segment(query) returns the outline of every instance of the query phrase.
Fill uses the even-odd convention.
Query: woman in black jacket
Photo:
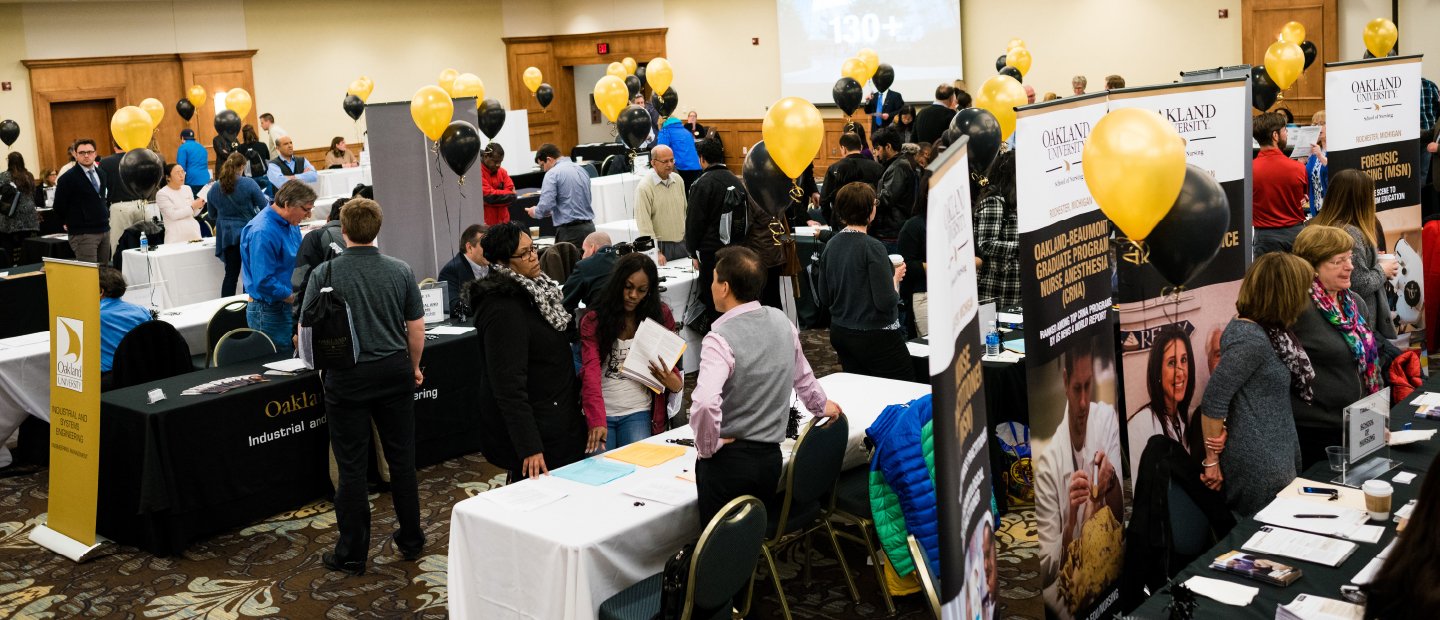
[[[481,421],[487,429],[481,449],[488,460],[508,470],[512,481],[543,474],[581,459],[587,438],[586,423],[579,404],[579,390],[570,343],[571,314],[563,307],[559,284],[541,273],[533,242],[518,224],[511,222],[492,227],[482,241],[483,254],[492,266],[488,277],[466,285],[482,349],[479,360]]]

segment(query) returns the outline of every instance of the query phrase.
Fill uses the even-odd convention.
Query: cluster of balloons
[[[654,58],[645,67],[641,67],[631,58],[627,57],[621,61],[612,63],[607,67],[607,74],[598,80],[593,91],[596,105],[605,117],[616,124],[618,136],[622,142],[633,150],[639,148],[649,136],[651,129],[651,120],[645,107],[631,104],[635,96],[641,94],[642,76],[654,93],[651,103],[663,118],[673,114],[678,105],[678,94],[671,86],[673,79],[673,68],[666,58],[660,57]]]
[[[1007,45],[1007,51],[996,60],[997,74],[987,79],[974,95],[973,109],[962,110],[952,121],[951,126],[959,129],[970,138],[968,149],[973,163],[977,170],[986,170],[999,151],[1000,145],[1014,132],[1017,116],[1014,108],[1028,104],[1028,96],[1022,83],[1023,78],[1030,70],[1033,59],[1023,39],[1013,38]]]
[[[855,56],[844,61],[841,70],[842,76],[832,88],[832,98],[834,102],[848,118],[860,105],[863,94],[863,86],[867,81],[871,82],[878,91],[888,91],[894,80],[894,69],[889,64],[881,63],[876,52],[869,48],[863,48]]]
[[[114,140],[126,153],[121,160],[119,168],[121,182],[135,194],[148,199],[152,198],[163,182],[163,162],[159,155],[147,147],[164,112],[163,104],[153,98],[145,100],[140,106],[126,106],[116,111],[111,120],[111,129]],[[152,116],[152,111],[158,111],[157,116]]]
[[[251,110],[253,106],[253,101],[249,93],[242,89],[236,88],[227,92],[224,98],[227,109],[217,114],[214,121],[214,128],[221,137],[230,142],[235,142],[242,128],[242,120]]]
[[[1023,84],[1023,77],[1028,74],[1033,59],[1024,41],[1018,38],[1013,38],[1008,42],[1006,53],[999,56],[996,61],[996,69],[998,74],[1008,76]]]
[[[346,114],[356,121],[363,114],[366,103],[374,87],[373,81],[367,76],[362,76],[351,82],[347,89],[347,93],[342,103],[342,107]]]
[[[554,90],[548,83],[543,82],[543,76],[539,68],[532,66],[526,69],[522,76],[522,82],[534,95],[542,109],[548,108],[548,105],[554,100]],[[626,60],[633,64],[634,60],[627,57]]]
[[[1229,223],[1229,202],[1211,173],[1186,163],[1185,144],[1172,123],[1152,111],[1136,108],[1109,111],[1094,127],[1082,151],[1082,165],[1087,186],[1100,209],[1161,274],[1170,283],[1181,288],[1217,254]]]
[[[1252,92],[1252,106],[1263,112],[1284,96],[1280,92],[1289,88],[1316,59],[1318,50],[1314,43],[1306,39],[1306,28],[1298,22],[1292,21],[1283,25],[1276,41],[1267,48],[1263,64],[1253,67],[1251,72]]]

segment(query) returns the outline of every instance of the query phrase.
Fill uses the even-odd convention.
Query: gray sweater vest
[[[795,367],[795,357],[793,327],[782,312],[774,308],[763,306],[757,310],[734,316],[714,329],[729,344],[735,359],[734,370],[723,388],[721,437],[769,443],[780,443],[785,437]]]

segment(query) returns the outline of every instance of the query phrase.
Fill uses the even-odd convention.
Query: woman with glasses
[[[544,474],[582,458],[587,439],[586,422],[579,405],[579,391],[570,344],[571,314],[564,308],[559,284],[541,272],[533,241],[517,223],[508,222],[490,228],[480,244],[491,269],[488,277],[468,284],[464,292],[476,313],[475,324],[480,336],[479,364],[481,421],[487,428],[481,448],[488,461],[508,470],[512,481]],[[603,437],[604,426],[590,430],[590,438]]]

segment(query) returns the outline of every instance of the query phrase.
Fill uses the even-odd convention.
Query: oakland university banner
[[[1043,594],[1048,617],[1092,619],[1117,610],[1118,582],[1123,558],[1122,526],[1123,507],[1120,419],[1115,406],[1117,399],[1112,306],[1111,225],[1098,208],[1085,183],[1080,159],[1086,138],[1107,110],[1103,93],[1021,108],[1017,121],[1016,174],[1020,262],[1032,447]],[[1084,489],[1083,499],[1071,500],[1074,489]]]
[[[1161,433],[1185,446],[1198,463],[1204,454],[1197,414],[1203,391],[1219,359],[1220,335],[1234,314],[1239,287],[1250,260],[1250,192],[1245,184],[1251,164],[1250,107],[1245,78],[1174,84],[1109,93],[1109,109],[1136,108],[1151,110],[1170,120],[1186,143],[1186,161],[1215,176],[1229,203],[1229,223],[1216,256],[1206,264],[1198,254],[1191,279],[1178,289],[1148,262],[1146,253],[1132,250],[1118,253],[1119,352],[1123,391],[1121,402],[1127,430],[1128,458],[1127,476],[1133,489],[1142,454],[1150,437]],[[1155,241],[1158,235],[1186,235],[1185,226],[1167,226],[1164,222],[1152,232],[1149,241]]]
[[[940,590],[944,619],[955,620],[993,617],[999,593],[994,530],[990,509],[992,492],[987,445],[987,420],[981,369],[982,340],[978,317],[977,282],[975,270],[967,142],[962,138],[931,165],[932,175],[928,192],[927,243],[926,259],[930,321],[930,362],[941,561]]]
[[[1421,228],[1420,189],[1429,158],[1420,139],[1421,56],[1404,56],[1325,64],[1328,162],[1330,178],[1343,169],[1358,169],[1374,180],[1377,217],[1384,230],[1385,250],[1397,256],[1400,264],[1398,275],[1386,283],[1387,296],[1399,346],[1424,342],[1423,275],[1421,260]]]

